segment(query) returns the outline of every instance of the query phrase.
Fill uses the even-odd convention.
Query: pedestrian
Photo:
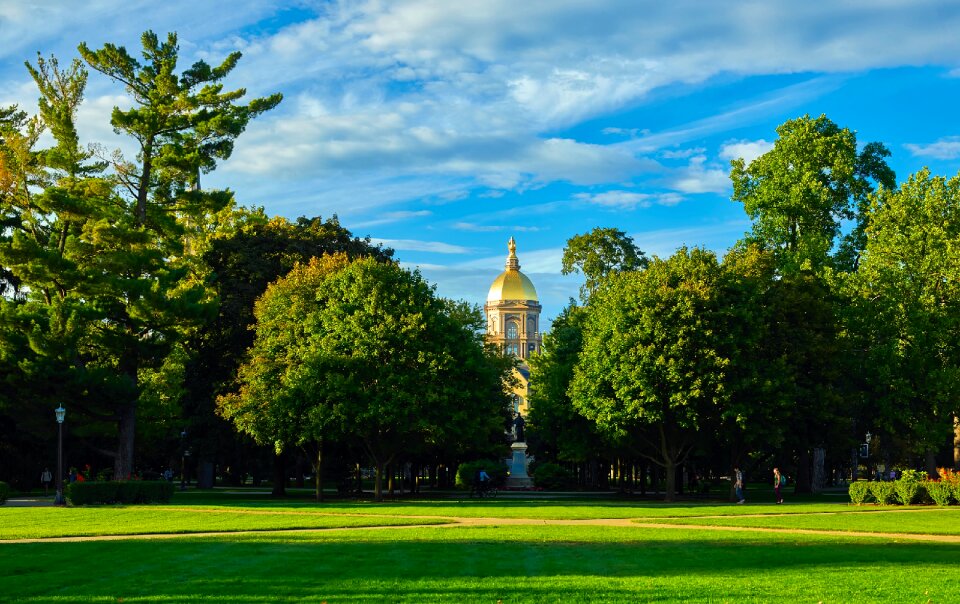
[[[778,504],[783,504],[782,488],[786,483],[786,476],[780,473],[779,469],[775,467],[773,470],[774,480],[774,490],[776,502]]]
[[[743,479],[743,474],[739,467],[734,467],[734,484],[736,497],[738,501],[737,503],[741,504],[745,503]]]
[[[41,475],[41,481],[44,487],[44,492],[46,496],[49,491],[50,484],[52,481],[52,474],[48,467],[44,469]]]

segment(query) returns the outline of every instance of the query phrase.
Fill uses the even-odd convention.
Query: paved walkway
[[[960,543],[960,535],[937,535],[902,533],[864,532],[805,529],[742,527],[707,525],[683,525],[642,521],[631,519],[596,519],[574,520],[551,519],[494,518],[445,517],[430,516],[429,518],[447,520],[446,524],[403,525],[395,526],[278,529],[249,531],[235,531],[89,536],[0,540],[0,544],[77,542],[90,541],[116,541],[146,539],[171,539],[252,535],[277,535],[297,533],[311,533],[366,530],[400,530],[414,528],[455,528],[467,526],[600,526],[633,529],[649,528],[694,531],[716,531],[770,533],[862,538],[866,537],[899,541],[920,541],[946,543]]]

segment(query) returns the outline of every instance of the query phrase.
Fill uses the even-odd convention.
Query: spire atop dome
[[[516,255],[516,244],[514,239],[512,236],[508,242],[508,247],[509,253],[504,267],[508,270],[519,270],[520,267],[518,259]]]

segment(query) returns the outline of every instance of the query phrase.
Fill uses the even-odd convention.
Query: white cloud
[[[473,251],[466,247],[439,242],[401,239],[390,239],[370,238],[373,243],[392,248],[398,251],[406,251],[427,252],[445,254],[469,254]]]
[[[679,170],[674,174],[666,179],[667,186],[683,193],[695,194],[700,193],[714,193],[723,194],[729,191],[730,183],[727,172],[719,167],[707,164],[705,156],[696,156],[691,159],[687,167]]]
[[[960,157],[960,137],[945,137],[933,143],[925,144],[904,144],[904,146],[913,156],[920,157],[929,157],[942,160],[951,160]]]
[[[432,216],[433,212],[426,210],[421,210],[417,211],[398,211],[382,213],[377,218],[369,220],[352,223],[351,228],[367,228],[373,226],[379,226],[417,218],[423,218]]]
[[[663,205],[675,205],[684,199],[676,193],[657,193],[653,194],[641,193],[619,190],[611,190],[598,193],[580,193],[573,195],[577,199],[589,203],[608,207],[626,209],[649,207],[654,204]]]
[[[719,155],[722,159],[731,160],[742,158],[747,166],[755,159],[773,149],[774,143],[766,141],[765,138],[753,141],[744,140],[730,141],[725,142],[722,146]]]

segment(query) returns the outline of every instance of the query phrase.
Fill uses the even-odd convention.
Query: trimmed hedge
[[[566,490],[571,488],[573,484],[573,478],[569,470],[557,464],[548,462],[544,462],[536,465],[533,476],[535,486],[548,490]]]
[[[852,503],[856,505],[860,505],[866,502],[870,497],[870,483],[866,481],[857,481],[850,484],[848,491]]]
[[[895,482],[888,482],[878,481],[869,483],[871,494],[879,505],[886,505],[894,503],[895,489]]]
[[[4,482],[0,482],[0,504],[4,504],[8,498],[10,493],[10,488],[8,484]]]
[[[946,482],[935,481],[931,481],[925,484],[927,493],[937,506],[945,506],[950,505],[951,498],[953,497],[953,485]]]
[[[70,483],[66,486],[65,495],[68,502],[73,505],[108,504],[129,504],[166,503],[170,501],[174,491],[173,483],[166,481],[86,481]]]

